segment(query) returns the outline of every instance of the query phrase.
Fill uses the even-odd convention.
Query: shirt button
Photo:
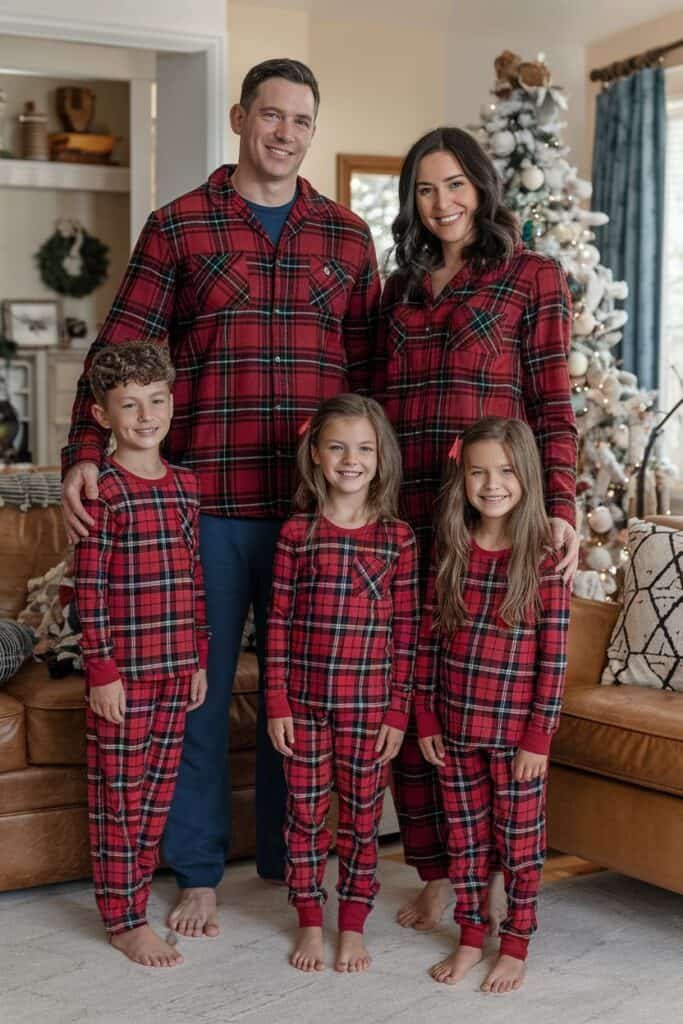
[[[273,314],[274,314],[278,315],[281,311],[279,307],[273,307]]]
[[[278,355],[277,354],[274,358],[274,362],[278,365],[281,361],[281,357]]]
[[[277,404],[276,406],[275,404],[274,410],[279,412],[282,408],[281,404]]]
[[[330,276],[331,272],[331,269],[329,265],[324,265],[323,267],[323,271],[326,276]]]

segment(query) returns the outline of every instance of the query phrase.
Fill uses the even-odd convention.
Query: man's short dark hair
[[[152,383],[163,382],[171,388],[175,378],[175,371],[171,363],[168,349],[165,343],[140,340],[135,340],[123,343],[109,344],[100,349],[92,360],[88,375],[93,396],[99,405],[104,405],[106,393],[120,385],[132,383],[144,386]]]
[[[314,99],[314,110],[317,117],[320,100],[319,86],[313,73],[309,67],[301,62],[290,58],[277,58],[264,61],[253,67],[248,71],[242,83],[240,98],[240,105],[248,111],[255,97],[259,87],[264,81],[273,78],[282,78],[292,83],[306,85],[311,89]]]

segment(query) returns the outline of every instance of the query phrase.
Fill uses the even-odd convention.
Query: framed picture
[[[337,154],[337,200],[352,210],[365,220],[371,231],[375,245],[380,271],[384,278],[393,268],[391,253],[393,242],[391,226],[398,212],[398,180],[402,162],[402,157],[346,154]]]
[[[56,300],[6,299],[2,303],[3,326],[5,336],[22,348],[40,348],[59,345],[61,326],[61,303]]]

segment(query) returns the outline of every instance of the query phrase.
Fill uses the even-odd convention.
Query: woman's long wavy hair
[[[327,484],[321,468],[313,461],[312,450],[317,447],[320,434],[329,420],[335,418],[351,419],[366,418],[372,425],[377,441],[377,472],[369,487],[367,505],[369,520],[378,521],[397,518],[398,498],[402,472],[401,457],[397,439],[382,407],[376,400],[351,393],[338,395],[323,402],[309,422],[300,442],[297,455],[299,481],[294,500],[296,507],[303,511],[311,511],[321,514],[327,500]]]
[[[422,158],[437,151],[450,152],[458,162],[468,180],[475,186],[478,197],[478,206],[474,216],[475,236],[463,250],[463,259],[479,271],[509,260],[519,237],[518,219],[502,202],[502,185],[493,163],[479,144],[467,131],[454,127],[440,127],[429,132],[415,142],[405,157],[399,177],[399,212],[393,223],[394,252],[403,300],[421,297],[423,274],[443,265],[442,243],[422,224],[416,204],[416,182],[419,165]]]
[[[542,559],[552,548],[551,527],[545,510],[542,474],[539,452],[534,436],[528,425],[519,420],[490,417],[479,421],[463,432],[461,453],[457,460],[450,459],[441,493],[437,526],[437,579],[438,628],[448,635],[466,621],[464,586],[471,549],[471,537],[480,517],[466,497],[467,450],[477,442],[492,440],[502,445],[521,486],[521,499],[510,515],[507,527],[511,542],[507,592],[500,609],[501,618],[509,627],[524,621],[533,621],[539,610],[539,566]]]

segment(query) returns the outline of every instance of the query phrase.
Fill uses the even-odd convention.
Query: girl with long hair
[[[415,709],[420,748],[426,760],[438,770],[445,816],[449,875],[457,896],[454,917],[461,929],[458,950],[430,970],[434,980],[455,985],[480,960],[489,922],[488,889],[491,859],[501,861],[508,898],[508,913],[500,928],[500,954],[481,987],[486,991],[508,992],[521,986],[529,939],[536,927],[535,905],[545,853],[545,790],[550,740],[558,725],[564,681],[570,592],[560,573],[545,508],[541,467],[535,437],[527,425],[517,420],[486,418],[464,431],[460,453],[456,444],[443,491],[437,525],[434,562],[428,579],[415,674]]]
[[[502,205],[501,185],[492,162],[473,137],[461,129],[446,127],[429,132],[415,143],[404,160],[399,183],[400,210],[393,226],[397,268],[387,281],[382,302],[375,391],[396,431],[404,461],[400,511],[416,532],[423,578],[432,540],[436,500],[451,441],[476,420],[491,415],[520,419],[531,425],[539,448],[553,547],[564,551],[559,565],[568,580],[575,571],[578,555],[574,505],[576,437],[567,365],[572,307],[565,277],[557,262],[522,247],[516,217]],[[413,721],[393,769],[394,792],[407,862],[415,866],[426,885],[421,894],[398,912],[399,923],[424,930],[436,925],[450,895],[437,779],[419,752]]]
[[[339,817],[336,848],[339,860],[339,936],[335,966],[338,971],[364,971],[371,961],[362,939],[363,926],[380,885],[376,882],[377,838],[388,762],[399,750],[408,718],[419,616],[415,537],[410,527],[396,518],[401,466],[396,438],[380,405],[375,400],[345,393],[324,402],[305,429],[298,452],[299,484],[295,502],[302,511],[283,524],[278,543],[267,635],[266,700],[270,739],[283,756],[288,792],[286,829],[286,874],[290,901],[298,911],[299,933],[290,963],[305,972],[324,968],[322,925],[326,895],[323,878],[331,836],[325,822],[333,786],[338,795]]]

